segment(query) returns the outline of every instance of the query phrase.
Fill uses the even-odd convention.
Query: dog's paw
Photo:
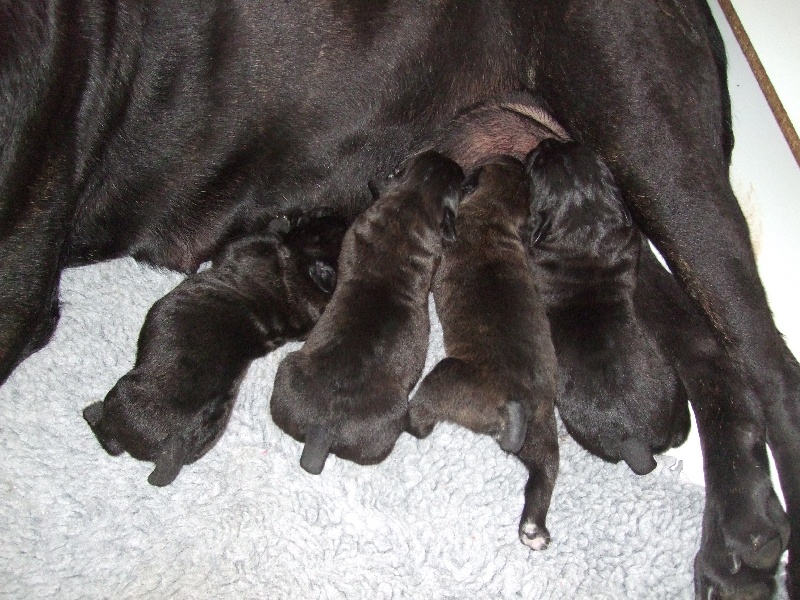
[[[752,568],[760,570],[774,570],[782,554],[787,548],[790,530],[788,519],[779,502],[771,486],[762,486],[754,496],[758,496],[751,505],[755,510],[746,514],[737,513],[723,522],[722,529],[729,555],[731,556],[731,572],[735,575],[742,563]]]
[[[753,486],[749,494],[740,494],[724,499],[728,510],[723,511],[718,508],[723,505],[711,490],[707,488],[707,499],[703,527],[703,537],[700,549],[695,559],[695,591],[698,598],[720,600],[758,600],[771,598],[775,590],[775,573],[781,556],[788,544],[789,532],[788,520],[767,478]]]
[[[523,544],[532,550],[538,551],[547,549],[551,541],[551,537],[546,527],[538,525],[532,521],[526,519],[519,527],[519,539]]]
[[[429,436],[436,424],[436,419],[429,409],[425,405],[419,404],[410,408],[408,412],[408,423],[406,431],[418,439],[423,439]]]
[[[507,415],[503,429],[496,435],[496,439],[503,450],[512,454],[517,454],[521,449],[524,443],[527,431],[527,420],[525,411],[523,407],[519,402],[511,401],[506,404],[505,408]]]
[[[694,576],[695,598],[699,600],[768,600],[773,597],[776,589],[776,581],[772,571],[764,571],[750,568],[734,558],[730,555],[718,554],[716,560],[702,548],[695,559],[695,572]]]

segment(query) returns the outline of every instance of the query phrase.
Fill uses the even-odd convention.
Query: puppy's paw
[[[546,527],[538,525],[531,520],[526,520],[519,526],[519,539],[524,545],[535,551],[546,550],[552,540]]]
[[[517,454],[521,449],[524,443],[527,431],[527,420],[525,411],[523,407],[519,402],[511,401],[506,404],[505,408],[507,415],[503,429],[496,435],[496,439],[503,450],[512,454]]]
[[[436,420],[433,414],[422,404],[410,407],[408,414],[408,423],[406,431],[418,439],[423,439],[429,436],[436,424]]]

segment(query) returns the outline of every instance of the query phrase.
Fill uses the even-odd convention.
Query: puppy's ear
[[[528,153],[525,162],[525,169],[528,174],[534,169],[542,167],[548,157],[554,150],[568,145],[570,143],[551,138],[545,138],[535,147]]]
[[[333,436],[327,427],[320,425],[314,425],[309,428],[305,436],[305,442],[300,461],[301,467],[306,471],[311,474],[317,475],[321,473],[333,442]]]
[[[117,456],[123,453],[124,449],[119,442],[107,434],[102,424],[103,408],[103,401],[98,401],[86,407],[83,412],[83,417],[89,425],[103,449],[110,455]]]
[[[337,280],[337,275],[335,269],[328,264],[320,260],[316,260],[309,268],[309,275],[316,285],[325,293],[330,294],[334,291]]]
[[[443,202],[441,229],[441,236],[447,242],[451,242],[455,241],[457,236],[456,227],[456,221],[459,203],[461,199],[460,189],[458,192],[450,192],[444,197]]]
[[[155,468],[149,476],[148,481],[152,486],[163,487],[173,482],[181,470],[185,462],[187,455],[187,451],[185,442],[182,436],[176,435],[172,435],[167,441],[162,451],[155,461]]]
[[[526,246],[531,247],[538,245],[547,235],[552,227],[551,218],[549,213],[545,211],[539,211],[531,215],[526,225],[523,235],[524,241]]]

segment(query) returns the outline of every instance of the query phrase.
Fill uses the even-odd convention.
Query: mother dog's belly
[[[156,265],[190,271],[213,255],[231,237],[254,228],[266,216],[321,205],[335,206],[353,217],[370,200],[366,181],[389,171],[408,153],[423,146],[439,127],[465,108],[522,86],[530,27],[506,4],[448,2],[424,4],[366,5],[357,16],[335,3],[301,2],[264,4],[243,0],[189,10],[179,3],[158,2],[144,20],[132,18],[116,24],[121,31],[104,54],[95,54],[89,73],[100,73],[99,80],[86,84],[82,112],[74,123],[81,141],[76,159],[78,197],[68,249],[68,264],[81,264],[129,254]],[[111,68],[130,54],[138,57],[120,75]]]

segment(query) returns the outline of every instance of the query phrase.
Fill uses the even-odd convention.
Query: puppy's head
[[[498,155],[480,164],[467,174],[462,186],[463,199],[461,206],[462,211],[478,211],[482,221],[491,222],[506,223],[519,230],[526,221],[529,213],[529,201],[528,182],[523,163],[512,156]]]
[[[303,215],[294,221],[288,231],[284,233],[283,240],[299,266],[299,271],[308,275],[317,287],[325,296],[318,299],[325,302],[335,289],[338,260],[343,238],[348,228],[348,222],[341,216],[327,209],[319,209]]]
[[[600,241],[599,235],[610,245],[621,244],[631,236],[632,220],[610,171],[603,161],[587,145],[577,142],[546,139],[530,152],[526,160],[530,195],[529,246],[537,246],[544,243],[554,246],[567,245],[572,249],[587,248]]]
[[[455,226],[456,215],[461,197],[461,184],[463,180],[463,172],[459,165],[438,152],[426,151],[408,159],[382,182],[370,182],[370,188],[374,197],[384,199],[389,198],[405,205],[402,210],[415,212],[422,215],[430,226],[438,228],[444,241],[453,241],[456,235]]]

